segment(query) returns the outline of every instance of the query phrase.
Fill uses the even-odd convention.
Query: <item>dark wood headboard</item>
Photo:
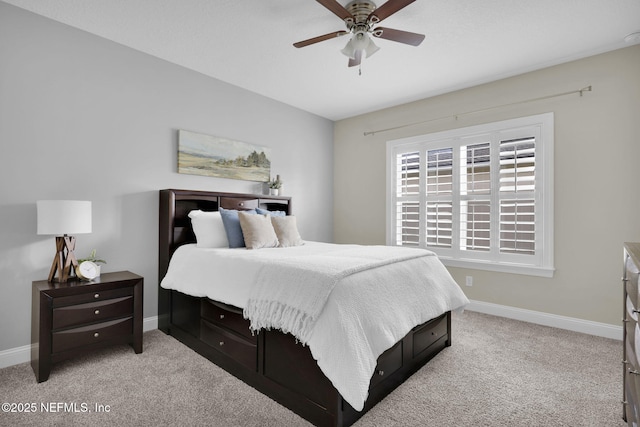
[[[166,189],[160,190],[159,209],[159,270],[158,281],[161,282],[167,271],[171,257],[179,246],[196,241],[188,215],[191,210],[217,211],[220,206],[225,209],[248,210],[256,208],[284,211],[289,215],[292,213],[290,197],[236,193]],[[159,286],[158,294],[159,320],[159,327],[164,321],[168,325],[168,315],[170,303],[170,291],[164,289]]]

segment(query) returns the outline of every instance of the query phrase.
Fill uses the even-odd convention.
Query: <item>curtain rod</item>
[[[582,97],[584,92],[588,92],[592,91],[592,86],[590,85],[581,89],[560,93],[545,96],[506,104],[460,113],[412,123],[397,126],[388,128],[364,132],[364,136],[369,136],[377,133],[389,131],[431,122],[451,118],[455,118],[456,120],[461,116],[469,115],[501,108],[518,105],[569,95],[575,94],[579,93]]]

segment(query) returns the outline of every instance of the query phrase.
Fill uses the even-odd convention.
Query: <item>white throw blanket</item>
[[[252,331],[275,328],[294,335],[301,343],[306,345],[317,320],[335,286],[341,279],[360,272],[411,259],[436,255],[428,250],[383,246],[350,246],[343,249],[327,253],[292,257],[275,263],[265,264],[259,271],[256,284],[244,310],[244,317],[250,320]]]

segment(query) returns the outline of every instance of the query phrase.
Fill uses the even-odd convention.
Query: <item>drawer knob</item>
[[[432,330],[432,334],[431,332],[432,336],[437,336],[438,335],[437,332],[433,331]]]
[[[97,315],[100,314],[100,310],[95,310],[94,313],[95,314]]]
[[[225,342],[224,344],[224,341],[220,341],[219,344],[219,346],[224,346]]]
[[[97,292],[94,296],[95,299],[99,298],[100,296],[99,292],[98,294]]]
[[[384,376],[384,372],[383,370],[379,370],[378,373],[379,376]]]
[[[240,201],[239,206],[243,207],[241,206],[244,206],[244,204],[245,203],[241,202]]]
[[[224,319],[225,317],[225,315],[224,314],[220,314],[219,317],[220,319]]]
[[[95,338],[99,337],[99,333],[97,332],[95,332],[94,335]]]

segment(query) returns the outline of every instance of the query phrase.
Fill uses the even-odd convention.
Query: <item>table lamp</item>
[[[74,254],[75,244],[75,238],[71,234],[91,233],[92,224],[91,201],[53,200],[39,200],[37,204],[37,235],[56,235],[56,252],[49,275],[48,280],[53,282],[57,271],[59,282],[67,282],[73,275],[78,266],[77,260]]]

